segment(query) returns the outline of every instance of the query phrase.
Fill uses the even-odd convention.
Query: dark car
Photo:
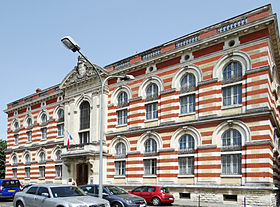
[[[20,191],[21,185],[19,180],[17,179],[0,179],[0,198],[13,198],[16,192]]]
[[[109,201],[111,206],[112,207],[146,207],[146,203],[145,199],[142,198],[128,193],[128,192],[123,189],[116,186],[110,185],[103,185],[103,198]],[[98,197],[98,192],[99,186],[97,185],[85,185],[81,186],[78,186],[83,190],[89,195],[93,196]]]
[[[147,203],[151,203],[154,205],[166,204],[170,204],[174,202],[174,196],[169,192],[168,188],[159,186],[140,186],[131,191],[129,191],[129,193],[142,197],[146,200]]]

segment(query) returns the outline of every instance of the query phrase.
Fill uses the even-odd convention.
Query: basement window
[[[179,198],[182,199],[190,199],[190,193],[179,193]]]
[[[223,194],[223,200],[226,201],[237,201],[237,195],[231,195]]]

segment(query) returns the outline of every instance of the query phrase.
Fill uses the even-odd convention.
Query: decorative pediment
[[[97,70],[101,76],[106,74],[108,73],[106,70],[99,66],[94,64],[92,65],[96,68],[94,69],[83,57],[79,56],[77,66],[75,66],[73,70],[66,76],[60,85],[60,89],[68,88],[69,87],[79,83],[84,82],[97,76],[96,71]]]

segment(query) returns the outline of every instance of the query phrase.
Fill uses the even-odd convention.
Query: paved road
[[[0,207],[12,207],[13,205],[12,206],[12,201],[4,200],[0,200]],[[176,205],[172,205],[172,207],[176,207]],[[166,206],[165,206],[163,207],[168,207]],[[150,207],[149,205],[148,207]]]

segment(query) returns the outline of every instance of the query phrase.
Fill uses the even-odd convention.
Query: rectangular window
[[[194,157],[179,157],[178,161],[179,163],[179,174],[182,175],[193,175],[194,173]]]
[[[241,174],[241,154],[226,154],[221,156],[222,168],[222,174],[227,175],[237,175]]]
[[[29,180],[30,176],[30,168],[28,167],[26,168],[25,169],[25,178],[28,178]]]
[[[117,115],[118,125],[128,124],[127,123],[127,109],[125,109],[123,110],[117,111]]]
[[[226,87],[222,89],[223,102],[223,106],[227,106],[232,105],[242,104],[242,85],[236,85],[234,86]]]
[[[144,160],[144,175],[156,175],[157,161],[156,159],[148,159]]]
[[[56,174],[56,178],[61,178],[62,176],[62,165],[56,165],[55,168]]]
[[[89,132],[88,131],[86,132],[80,132],[79,135],[80,140],[80,144],[85,144],[89,143]]]
[[[39,166],[40,179],[41,178],[45,178],[45,166]]]
[[[63,136],[64,134],[64,124],[59,124],[58,126],[57,124],[58,132],[58,136]]]
[[[144,107],[146,107],[146,120],[157,119],[158,117],[158,108],[157,110],[158,104],[156,103],[150,103],[152,104],[148,104]]]
[[[125,161],[116,161],[115,164],[115,175],[118,176],[124,176],[125,174]]]
[[[191,94],[193,95],[189,95],[181,97],[180,98],[180,113],[183,114],[195,112],[195,94]]]
[[[16,145],[18,145],[19,137],[17,134],[15,136],[14,134],[15,144]]]
[[[13,178],[17,178],[17,168],[13,168],[12,170],[13,176]]]
[[[42,128],[41,130],[42,136],[42,140],[43,140],[47,139],[47,128]]]
[[[26,141],[31,142],[32,142],[32,133],[33,132],[29,131],[27,133],[27,138],[28,140]]]

